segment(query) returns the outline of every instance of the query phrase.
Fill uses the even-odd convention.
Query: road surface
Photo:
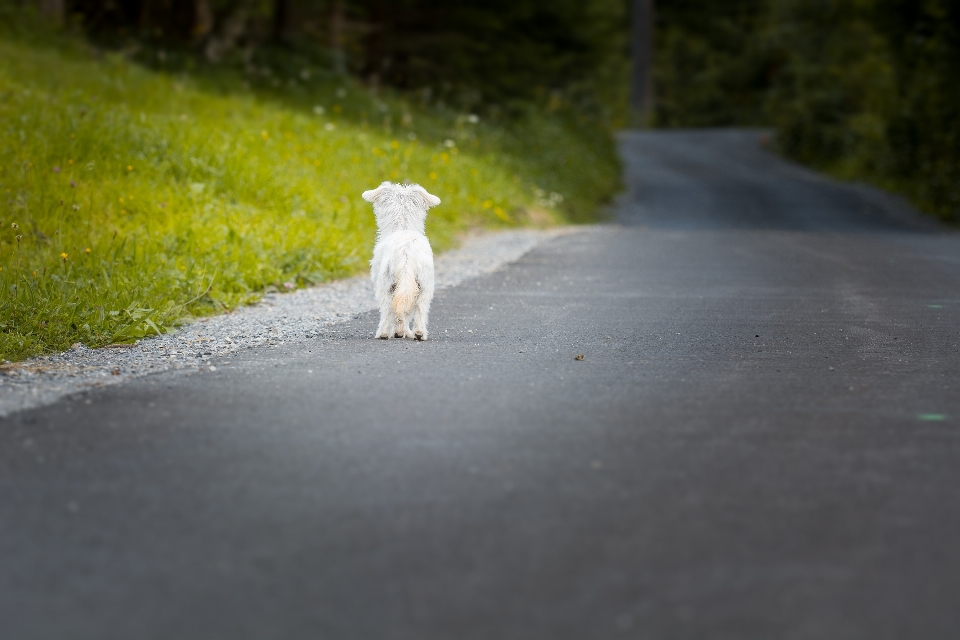
[[[371,313],[306,342],[236,354],[212,373],[155,376],[0,420],[0,625],[4,639],[518,639],[694,638],[729,639],[957,638],[960,616],[960,235],[936,230],[900,203],[867,188],[838,185],[763,152],[752,130],[624,134],[627,190],[610,223],[552,240],[500,271],[443,292],[435,301],[429,342],[371,340],[377,318]]]

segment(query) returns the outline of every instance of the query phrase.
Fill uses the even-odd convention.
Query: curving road
[[[158,376],[0,420],[0,635],[7,640],[42,638],[139,639],[593,639],[617,638],[842,639],[956,638],[960,613],[960,237],[923,220],[898,200],[864,187],[838,185],[762,151],[756,130],[624,134],[627,191],[612,213],[619,222],[556,238],[496,273],[443,292],[435,302],[429,343],[372,340],[373,313],[306,343],[244,353],[210,374]]]

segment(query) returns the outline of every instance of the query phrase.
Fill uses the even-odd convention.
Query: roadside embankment
[[[76,343],[98,347],[159,335],[185,321],[229,311],[276,291],[291,291],[364,271],[375,236],[375,220],[359,193],[386,180],[419,182],[444,201],[430,213],[427,232],[436,250],[450,249],[465,230],[547,227],[570,220],[588,220],[617,187],[620,173],[611,142],[591,137],[558,117],[540,113],[504,122],[369,90],[347,77],[306,66],[290,78],[259,66],[246,77],[232,69],[208,69],[202,74],[140,67],[122,55],[101,52],[78,40],[10,37],[0,41],[0,242],[0,360],[15,361],[61,351]]]

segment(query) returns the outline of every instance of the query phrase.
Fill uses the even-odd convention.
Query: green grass
[[[536,113],[499,125],[393,96],[374,96],[352,81],[316,72],[314,80],[275,77],[259,85],[231,70],[187,73],[145,69],[116,54],[100,54],[74,38],[55,41],[0,34],[0,358],[14,360],[65,349],[74,342],[97,346],[170,330],[179,323],[255,301],[266,290],[288,290],[365,270],[376,232],[372,212],[359,193],[386,180],[419,182],[444,201],[428,217],[428,233],[437,251],[453,245],[459,232],[473,226],[500,227],[591,219],[598,205],[618,187],[618,168],[610,144],[560,118]]]

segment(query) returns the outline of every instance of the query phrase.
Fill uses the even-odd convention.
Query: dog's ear
[[[362,198],[367,201],[373,203],[393,184],[388,181],[384,181],[380,186],[375,189],[366,191],[362,193]]]
[[[423,198],[426,208],[439,205],[441,201],[438,197],[433,195],[428,192],[420,185],[413,185],[412,190],[416,191]]]

